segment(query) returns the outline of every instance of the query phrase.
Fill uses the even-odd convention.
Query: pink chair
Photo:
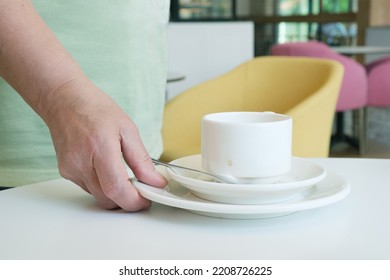
[[[390,56],[386,56],[367,64],[366,67],[368,79],[368,106],[379,107],[390,107],[390,75],[389,77],[390,69]]]
[[[336,60],[342,64],[343,64],[345,72],[336,108],[337,116],[337,130],[336,135],[333,136],[333,141],[345,140],[354,145],[358,145],[360,153],[363,154],[365,149],[366,141],[366,112],[365,108],[367,104],[367,77],[365,68],[353,59],[337,53],[324,43],[317,41],[310,41],[306,42],[292,42],[274,45],[271,49],[271,55],[286,56],[295,56],[312,57]],[[343,112],[351,110],[356,110],[354,114],[355,123],[358,128],[358,143],[349,137],[344,135],[344,131]]]

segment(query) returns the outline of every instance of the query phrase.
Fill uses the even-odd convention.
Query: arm
[[[0,0],[0,75],[14,88],[45,122],[50,130],[57,156],[59,169],[62,176],[73,181],[96,198],[101,206],[108,209],[120,207],[128,211],[134,211],[148,207],[149,202],[140,196],[129,180],[125,167],[122,162],[122,157],[141,181],[160,187],[166,184],[165,179],[157,173],[142,143],[135,125],[113,100],[96,87],[86,76],[78,65],[55,37],[34,9],[30,0]]]

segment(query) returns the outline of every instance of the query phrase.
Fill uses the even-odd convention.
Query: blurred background
[[[270,49],[273,45],[288,42],[315,40],[321,41],[332,47],[339,46],[390,46],[390,1],[385,0],[202,0],[171,0],[171,12],[168,36],[169,62],[169,71],[178,74],[183,79],[167,85],[167,101],[191,87],[228,71],[232,69],[241,63],[256,56],[269,55]],[[367,130],[368,148],[365,157],[381,157],[390,158],[390,109],[379,107],[368,107]],[[332,146],[332,156],[359,156],[355,149],[344,143]],[[384,56],[389,56],[390,54],[378,54],[358,55],[353,58],[364,64]],[[347,133],[353,133],[353,115],[346,113],[345,118]]]

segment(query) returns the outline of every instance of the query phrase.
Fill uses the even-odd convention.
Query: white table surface
[[[347,55],[351,55],[368,54],[383,54],[390,53],[390,47],[369,46],[341,46],[339,47],[332,47],[333,50],[339,53]]]
[[[0,192],[0,259],[275,259],[390,259],[390,160],[378,159],[311,159],[327,169],[343,176],[351,183],[352,190],[349,196],[340,202],[321,208],[301,212],[278,218],[251,220],[234,220],[214,218],[197,215],[186,211],[154,203],[150,209],[137,213],[125,213],[121,211],[108,211],[99,209],[92,198],[70,182],[61,179],[22,187]]]

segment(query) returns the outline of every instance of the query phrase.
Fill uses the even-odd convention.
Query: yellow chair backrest
[[[258,57],[246,62],[229,72],[217,78],[207,81],[184,92],[167,103],[165,107],[162,133],[164,144],[164,149],[161,159],[168,161],[191,154],[199,154],[201,150],[201,119],[204,115],[216,112],[239,111],[270,111],[290,115],[293,119],[293,155],[303,157],[327,157],[329,153],[329,147],[334,114],[343,75],[343,67],[338,62],[324,59],[287,57]]]

